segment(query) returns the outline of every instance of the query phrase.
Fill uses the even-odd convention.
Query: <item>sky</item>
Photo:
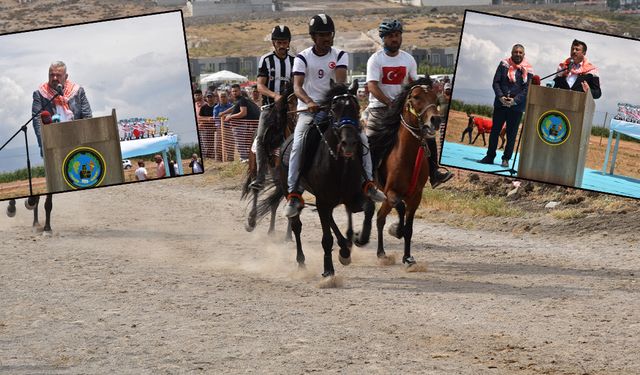
[[[30,118],[33,93],[39,85],[48,80],[48,69],[52,61],[62,60],[67,66],[68,79],[84,87],[93,112],[94,117],[110,115],[111,109],[115,107],[118,120],[133,117],[167,117],[170,130],[178,134],[181,144],[197,143],[197,135],[186,48],[180,11],[153,15],[0,36],[0,138],[0,147]],[[26,167],[24,137],[21,133],[0,154],[0,173]],[[28,132],[32,165],[43,165],[33,130],[30,124]]]
[[[605,112],[613,113],[617,112],[617,103],[622,102],[633,104],[640,104],[640,95],[638,95],[638,83],[640,79],[640,65],[633,63],[640,54],[640,45],[639,41],[565,28],[466,11],[452,97],[470,103],[493,105],[492,80],[500,60],[509,57],[513,44],[522,44],[525,48],[525,56],[534,69],[534,74],[543,77],[555,72],[559,63],[569,57],[571,42],[575,39],[583,41],[587,44],[587,58],[598,67],[602,92],[602,97],[596,100],[596,113],[594,117],[594,124],[602,126],[605,120]],[[541,83],[552,82],[553,76]]]

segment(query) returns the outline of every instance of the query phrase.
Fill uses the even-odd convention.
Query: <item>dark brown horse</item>
[[[52,231],[50,224],[50,220],[52,208],[52,195],[47,193],[44,208],[45,206],[45,224],[43,228],[43,235],[50,235]],[[34,210],[34,216],[33,227],[36,231],[39,227],[38,212],[38,208],[40,196],[31,196],[25,200],[25,207],[30,210]],[[14,217],[16,214],[16,202],[14,199],[10,199],[6,212],[8,217]]]
[[[283,93],[280,99],[274,105],[266,120],[268,128],[264,137],[264,144],[268,158],[269,173],[275,177],[275,169],[278,165],[279,161],[280,146],[293,132],[295,128],[297,117],[295,110],[297,103],[297,98],[294,93],[291,85],[286,85]],[[241,199],[244,199],[251,195],[250,207],[245,229],[250,232],[255,228],[256,224],[257,202],[259,191],[250,188],[250,184],[256,178],[257,172],[257,164],[256,155],[252,149],[249,155],[249,162],[245,181],[243,185]],[[269,230],[268,233],[273,233],[275,225],[275,218],[277,207],[272,208]],[[290,238],[290,231],[287,229],[287,238]]]
[[[355,95],[357,84],[350,89],[340,85],[330,90],[321,106],[329,108],[328,120],[317,124],[315,119],[309,130],[308,135],[318,135],[319,140],[314,147],[305,142],[303,167],[301,171],[300,186],[315,195],[317,211],[320,218],[323,234],[321,243],[324,251],[324,268],[323,277],[333,276],[335,272],[332,260],[333,232],[336,236],[339,247],[340,262],[345,265],[350,263],[353,231],[352,227],[351,212],[361,211],[363,202],[362,181],[363,176],[362,161],[362,146],[358,119],[359,105]],[[287,190],[287,163],[281,163],[278,168],[280,180],[276,183],[271,194],[261,201],[258,210],[258,216],[263,216],[279,205]],[[288,219],[295,236],[297,253],[296,259],[300,267],[304,267],[305,258],[302,248],[300,234],[303,227],[299,214]],[[333,209],[340,204],[344,204],[349,218],[346,237],[342,235],[333,218]],[[283,146],[283,159],[287,160],[291,138]]]
[[[383,231],[387,216],[393,207],[398,211],[399,223],[390,229],[391,234],[398,238],[404,238],[404,248],[403,263],[410,265],[417,263],[411,255],[411,242],[415,212],[421,202],[423,189],[429,177],[429,163],[427,159],[430,155],[426,139],[435,138],[441,119],[436,108],[437,96],[429,78],[423,78],[405,87],[396,99],[383,122],[384,128],[377,130],[369,139],[375,165],[380,165],[377,169],[377,179],[387,197],[378,211],[377,218],[378,241],[377,256],[384,257]],[[368,202],[365,208],[365,219],[362,230],[356,243],[360,247],[368,242],[371,229],[371,220],[374,210],[373,202]]]

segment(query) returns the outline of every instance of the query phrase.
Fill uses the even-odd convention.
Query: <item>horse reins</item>
[[[418,114],[413,107],[408,99],[406,105],[408,111],[416,117],[418,121],[418,126],[412,126],[406,121],[401,113],[400,117],[402,125],[406,128],[409,133],[419,141],[421,145],[418,149],[414,166],[407,196],[412,196],[416,190],[419,173],[421,169],[423,157],[426,152],[428,158],[431,156],[428,148],[426,144],[426,140],[428,137],[417,134],[417,132],[423,133],[423,124],[424,126],[423,116],[429,108],[437,106],[433,103],[428,105]],[[420,85],[418,86],[414,86],[409,93],[409,98],[414,88],[419,87],[427,93],[431,87],[424,85]]]

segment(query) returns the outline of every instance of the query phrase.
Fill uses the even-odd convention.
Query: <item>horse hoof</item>
[[[396,260],[395,255],[387,255],[383,253],[382,255],[378,255],[378,264],[382,266],[389,266],[394,265],[396,264]]]
[[[403,261],[402,259],[403,264],[404,264],[408,267],[413,265],[417,263],[414,258],[413,256],[403,256]]]
[[[42,232],[42,236],[45,237],[51,237],[53,234],[51,230],[49,229],[50,230],[45,230]]]
[[[255,222],[253,225],[249,222],[248,222],[246,223],[245,224],[245,230],[248,232],[252,232],[255,228]]]
[[[322,277],[324,278],[331,277],[335,275],[335,272],[333,271],[326,271],[322,273]]]
[[[388,232],[391,235],[399,239],[401,239],[403,236],[400,230],[399,231],[399,227],[398,223],[394,223],[390,225]]]
[[[358,247],[362,247],[368,244],[369,242],[369,240],[361,240],[359,231],[358,233],[355,234],[353,243]]]
[[[351,263],[351,259],[349,255],[349,257],[344,257],[341,255],[339,255],[339,261],[342,265],[346,266],[350,264]]]
[[[16,214],[16,210],[15,206],[8,206],[6,212],[7,216],[10,217],[15,217]]]

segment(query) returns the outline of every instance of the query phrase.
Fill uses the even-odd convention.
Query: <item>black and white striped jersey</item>
[[[292,69],[294,60],[294,56],[288,55],[283,59],[280,59],[273,51],[262,56],[259,61],[258,77],[268,77],[267,86],[269,90],[280,94],[284,92],[285,87],[285,83],[292,84]],[[273,104],[273,99],[263,95],[263,104]]]

